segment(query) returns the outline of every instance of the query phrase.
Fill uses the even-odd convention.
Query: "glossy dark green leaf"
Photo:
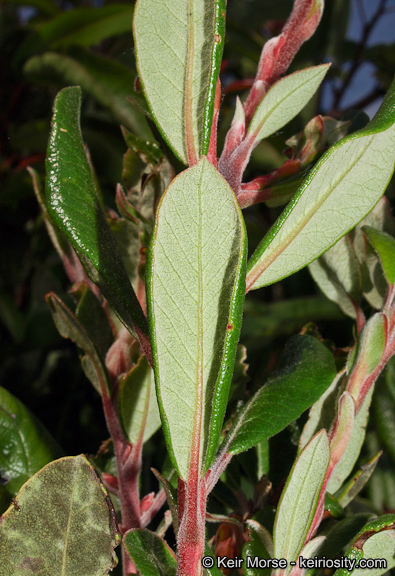
[[[144,138],[153,138],[143,115],[127,98],[129,96],[138,101],[140,108],[145,106],[144,98],[141,94],[133,93],[133,88],[135,80],[135,74],[123,64],[101,55],[90,52],[81,48],[70,50],[68,55],[49,52],[31,58],[25,63],[24,71],[28,77],[35,80],[64,85],[78,85],[112,113],[115,120]]]
[[[234,455],[255,446],[259,442],[278,433],[295,420],[321,396],[332,382],[336,373],[333,357],[329,350],[315,338],[306,335],[295,337],[288,342],[281,361],[282,368],[261,388],[239,413],[225,441],[226,450]]]
[[[126,327],[135,335],[147,336],[148,330],[145,317],[131,286],[114,237],[107,222],[96,194],[95,185],[85,152],[80,129],[79,119],[81,100],[81,89],[74,87],[62,90],[58,95],[55,103],[51,134],[48,149],[46,165],[47,169],[46,186],[47,205],[54,222],[65,235],[73,246],[91,278],[99,287]]]
[[[124,545],[129,555],[142,576],[176,576],[177,568],[177,563],[175,555],[166,542],[154,533],[148,530],[142,529],[132,529],[125,534],[123,541]]]
[[[31,574],[73,576],[79,575],[94,576],[106,576],[117,563],[114,548],[119,544],[119,536],[114,519],[112,507],[106,491],[95,471],[84,456],[62,458],[47,465],[24,484],[14,502],[0,519],[0,576],[26,576]]]
[[[242,556],[244,560],[244,576],[270,576],[271,572],[271,568],[265,568],[251,567],[247,562],[247,555],[254,561],[254,558],[258,557],[260,559],[270,559],[273,555],[273,544],[270,534],[259,523],[253,520],[247,520],[249,538],[245,544],[242,551]]]
[[[14,496],[21,486],[26,481],[45,465],[62,455],[62,451],[38,419],[16,398],[4,388],[0,387],[0,475],[10,496]]]
[[[46,299],[51,311],[54,322],[60,334],[65,338],[69,338],[79,346],[84,351],[86,355],[83,359],[83,367],[87,376],[100,395],[103,388],[108,391],[110,390],[110,383],[108,374],[103,361],[98,352],[88,332],[75,315],[57,295],[51,293],[47,295]]]

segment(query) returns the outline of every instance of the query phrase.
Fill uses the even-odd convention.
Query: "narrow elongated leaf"
[[[175,576],[177,569],[177,562],[173,552],[164,540],[151,531],[143,529],[132,529],[126,533],[123,541],[126,549],[129,555],[132,559],[140,574],[147,576]]]
[[[207,468],[215,450],[223,419],[233,367],[240,328],[244,290],[246,244],[244,223],[234,194],[220,174],[205,158],[196,165],[179,175],[170,185],[162,198],[157,214],[148,263],[148,299],[157,390],[166,439],[173,462],[181,477],[187,478],[192,450],[198,451],[200,471]]]
[[[119,536],[113,517],[113,510],[107,494],[96,473],[84,456],[62,458],[50,463],[23,485],[15,501],[1,518],[0,525],[0,576],[19,576],[31,574],[56,574],[64,576],[74,576],[79,573],[91,576],[105,576],[116,564],[114,549],[119,544]]]
[[[148,334],[145,318],[128,278],[114,237],[105,218],[96,194],[95,185],[85,152],[80,129],[79,118],[81,99],[81,90],[76,87],[63,89],[58,95],[55,104],[46,164],[47,169],[46,190],[48,209],[55,223],[68,239],[77,253],[92,280],[97,284],[124,324],[134,334]]]
[[[295,72],[283,78],[273,85],[262,100],[257,109],[252,119],[247,132],[254,137],[257,142],[266,138],[284,126],[294,118],[306,105],[313,96],[324,78],[328,70],[330,65],[326,64]]]
[[[138,0],[135,10],[134,28],[138,70],[151,111],[152,115],[166,140],[181,160],[186,163],[207,153],[210,136],[216,83],[218,77],[224,41],[225,0],[209,0],[203,3],[195,0],[168,0],[164,3],[153,0]]]
[[[144,442],[148,440],[159,428],[161,423],[155,391],[154,373],[145,356],[142,356],[138,362],[121,382],[119,395],[120,411],[122,422],[128,438],[131,443]]]
[[[367,127],[332,146],[323,156],[308,176],[295,196],[254,253],[248,265],[247,289],[255,289],[275,282],[299,270],[323,253],[352,228],[374,207],[384,192],[394,170],[395,160],[394,148],[395,142],[395,84],[393,84],[379,111]]]
[[[1,480],[10,495],[14,496],[23,484],[40,469],[54,459],[62,455],[62,451],[44,427],[28,409],[16,398],[5,389],[0,387],[0,472]]]
[[[316,401],[325,391],[331,383],[336,373],[333,357],[329,350],[315,338],[306,335],[296,337],[290,340],[284,352],[282,363],[284,367],[263,387],[259,390],[240,412],[226,439],[227,451],[234,454],[247,450],[263,440],[275,435],[296,419]]]
[[[330,459],[330,450],[328,438],[326,432],[321,430],[307,445],[296,460],[283,491],[277,511],[274,527],[274,558],[285,558],[289,562],[296,560],[301,550],[313,518],[320,493]],[[287,573],[292,569],[288,567]]]

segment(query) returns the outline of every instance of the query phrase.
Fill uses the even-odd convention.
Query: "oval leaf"
[[[278,433],[295,420],[314,403],[318,400],[332,382],[336,373],[334,361],[331,353],[323,344],[313,337],[305,335],[295,337],[289,341],[284,352],[282,362],[284,369],[279,371],[265,386],[260,389],[241,411],[228,434],[226,441],[226,451],[235,454],[249,449],[261,441]]]
[[[296,560],[302,548],[314,515],[321,489],[330,459],[330,450],[328,438],[325,431],[321,431],[307,445],[296,460],[282,493],[276,515],[274,527],[274,558],[284,558],[289,562]],[[291,570],[290,565],[286,574]]]
[[[138,70],[152,115],[164,137],[178,157],[185,163],[207,153],[210,136],[216,83],[218,77],[223,48],[224,38],[225,0],[209,0],[205,2],[185,0],[139,0],[135,8],[134,29]]]
[[[148,263],[148,300],[157,391],[167,444],[174,464],[182,478],[187,477],[193,447],[199,458],[199,467],[201,471],[207,468],[215,450],[223,419],[233,367],[240,328],[244,291],[246,243],[244,223],[234,194],[220,174],[205,158],[196,165],[179,175],[165,192],[158,210]]]
[[[177,562],[173,552],[164,540],[151,531],[144,529],[132,529],[126,533],[123,542],[128,553],[141,575],[148,576],[176,576],[177,566]]]
[[[13,497],[23,484],[40,469],[54,459],[62,455],[62,451],[41,423],[22,403],[5,389],[0,386],[0,472],[1,482]]]
[[[258,107],[251,121],[248,132],[257,142],[269,136],[280,129],[293,119],[307,104],[314,95],[325,76],[331,64],[325,64],[318,66],[309,68],[296,72],[285,77],[280,80],[273,85],[264,97]]]
[[[119,541],[117,529],[114,523],[112,506],[105,490],[94,470],[84,456],[62,458],[50,463],[23,485],[14,503],[0,519],[0,570],[2,575],[17,576],[24,574],[58,574],[64,576],[74,576],[79,573],[91,576],[105,576],[116,564],[115,548]]]
[[[61,91],[56,98],[52,123],[52,129],[48,146],[46,165],[47,172],[46,181],[46,190],[48,210],[59,229],[63,232],[74,248],[91,278],[99,287],[126,327],[137,337],[137,333],[148,334],[145,317],[131,286],[114,237],[107,222],[97,197],[95,185],[85,152],[80,129],[79,119],[81,100],[81,90],[76,86]]]
[[[331,147],[323,156],[307,177],[296,195],[255,251],[248,265],[247,289],[254,289],[271,284],[301,269],[323,253],[352,228],[374,207],[384,192],[394,170],[395,160],[394,148],[395,144],[395,85],[393,84],[379,111],[367,127],[355,134],[349,136]]]

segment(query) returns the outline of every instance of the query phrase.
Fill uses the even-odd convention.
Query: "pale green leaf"
[[[329,68],[330,64],[324,64],[319,66],[308,68],[289,75],[281,79],[271,87],[258,106],[249,126],[248,132],[257,142],[269,136],[280,129],[293,119],[307,104],[314,95],[325,76]]]
[[[65,576],[106,576],[117,563],[114,548],[119,544],[119,536],[114,519],[112,506],[105,490],[93,468],[83,455],[56,460],[47,465],[23,485],[14,502],[0,519],[0,576],[60,575]]]
[[[385,560],[386,564],[380,568],[375,568],[373,567],[368,569],[357,568],[352,572],[352,576],[366,576],[367,572],[371,576],[380,576],[395,567],[395,529],[378,532],[368,539],[363,546],[363,557],[366,562],[369,558],[373,560],[380,559]]]
[[[210,135],[216,81],[218,77],[224,41],[225,0],[210,0],[203,2],[196,0],[167,0],[166,2],[154,0],[138,0],[135,10],[134,29],[138,69],[145,93],[153,116],[164,137],[177,155],[185,163],[207,152]]]
[[[157,402],[155,390],[154,373],[145,356],[142,356],[138,362],[120,382],[119,400],[122,423],[128,438],[132,444],[139,442],[145,442],[159,429],[161,422]]]
[[[234,194],[220,174],[206,159],[202,159],[197,165],[180,174],[167,189],[159,205],[147,268],[148,272],[148,299],[157,390],[166,439],[173,463],[184,479],[188,474],[192,446],[199,446],[199,466],[202,471],[209,465],[218,440],[226,405],[240,327],[244,295],[245,253],[246,248],[244,223]]]
[[[363,218],[376,204],[384,192],[393,172],[395,164],[395,115],[394,111],[395,85],[392,86],[379,111],[367,127],[332,146],[322,157],[307,177],[293,199],[253,254],[248,266],[247,289],[254,289],[271,284],[299,270],[311,262],[334,244]]]
[[[326,432],[321,430],[307,445],[296,460],[283,491],[277,511],[274,528],[274,558],[286,558],[288,562],[296,560],[302,548],[314,515],[321,489],[330,459],[330,450],[328,438]],[[291,567],[287,568],[286,574],[290,571]]]
[[[336,244],[319,258],[310,264],[309,269],[315,281],[326,296],[331,300],[337,303],[345,314],[356,319],[356,313],[355,304],[359,303],[362,292],[362,277],[359,262],[354,249],[350,238],[346,236],[339,240]]]
[[[340,488],[344,481],[352,471],[359,456],[362,445],[364,441],[367,423],[369,415],[369,410],[373,389],[373,387],[367,395],[358,413],[355,418],[353,429],[349,443],[343,456],[339,463],[335,466],[327,486],[327,491],[333,494]]]

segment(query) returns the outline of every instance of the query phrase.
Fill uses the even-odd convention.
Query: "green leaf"
[[[24,73],[32,80],[49,82],[64,85],[78,85],[112,113],[117,122],[144,138],[153,138],[143,115],[127,100],[128,95],[144,109],[145,104],[143,96],[132,92],[135,80],[135,74],[123,64],[98,54],[91,53],[81,48],[75,48],[66,55],[53,52],[46,52],[39,56],[35,56],[29,59],[24,66]]]
[[[7,491],[11,496],[15,495],[24,482],[44,466],[61,455],[62,451],[38,419],[16,398],[0,386],[0,475]]]
[[[254,289],[271,284],[299,270],[311,262],[334,244],[363,218],[376,204],[384,192],[394,170],[395,162],[394,148],[395,142],[395,84],[393,84],[379,111],[367,127],[335,144],[325,153],[307,177],[298,192],[255,251],[248,265],[247,289]]]
[[[128,531],[124,537],[123,542],[126,549],[133,562],[141,575],[146,576],[176,576],[177,568],[177,562],[174,553],[164,540],[151,531],[144,529],[133,529]]]
[[[339,372],[331,384],[327,389],[313,405],[310,410],[308,419],[303,429],[299,442],[299,449],[302,449],[311,439],[317,433],[322,429],[330,430],[331,427],[337,413],[337,402],[339,395],[339,389],[344,377],[344,371]]]
[[[336,373],[333,357],[329,350],[315,338],[306,335],[293,337],[287,345],[282,358],[282,369],[270,379],[266,385],[261,388],[240,412],[225,440],[227,452],[234,454],[247,450],[261,441],[278,433],[295,420],[316,401],[325,391],[331,383]]]
[[[357,460],[358,459],[365,436],[367,423],[369,415],[369,409],[373,391],[373,387],[367,395],[360,409],[355,418],[352,433],[345,452],[341,460],[335,467],[329,480],[327,487],[327,491],[333,494],[341,487],[344,481],[352,471]]]
[[[161,475],[156,469],[152,468],[152,471],[158,480],[160,487],[164,490],[166,497],[168,506],[172,517],[173,523],[173,527],[175,535],[177,538],[178,530],[178,514],[177,493],[176,489],[172,486],[168,479]]]
[[[162,157],[162,152],[158,144],[158,143],[139,137],[123,128],[122,132],[126,143],[129,148],[135,152],[141,154],[145,157],[146,161],[150,163],[155,166],[159,163]]]
[[[167,142],[181,160],[185,163],[191,163],[203,154],[207,154],[210,136],[216,84],[219,73],[224,41],[225,14],[226,4],[225,0],[209,0],[203,3],[195,0],[168,0],[164,3],[153,0],[139,0],[135,8],[134,29],[138,70],[152,115]]]
[[[78,87],[63,89],[56,98],[51,132],[46,161],[47,174],[46,181],[46,190],[48,211],[56,224],[69,240],[91,278],[99,287],[121,320],[133,335],[148,335],[145,317],[131,286],[116,243],[96,195],[95,185],[86,156],[82,139],[79,122],[81,91]]]
[[[277,511],[274,527],[274,558],[284,558],[289,562],[296,560],[304,543],[313,518],[320,493],[330,459],[330,450],[328,438],[325,431],[320,431],[307,445],[296,460],[282,493]],[[286,572],[290,572],[290,566]]]
[[[88,377],[99,394],[101,394],[103,387],[108,393],[110,390],[110,382],[108,374],[103,361],[98,352],[88,332],[75,315],[57,295],[51,293],[47,295],[46,300],[51,311],[54,322],[61,336],[70,339],[78,345],[87,354],[84,358],[83,367]]]
[[[241,339],[246,346],[248,351],[259,350],[264,346],[271,343],[275,338],[283,336],[291,336],[299,331],[306,323],[327,320],[335,320],[344,317],[338,307],[326,298],[319,296],[311,296],[299,298],[292,298],[282,301],[268,304],[260,300],[250,297],[246,299],[244,307],[244,315]]]
[[[355,304],[359,303],[362,293],[362,276],[359,262],[354,249],[350,238],[346,236],[339,240],[336,244],[319,258],[309,265],[309,270],[318,286],[327,297],[338,304],[344,313],[356,319],[356,313]]]
[[[77,289],[73,290],[74,295],[78,298],[78,304],[76,310],[76,316],[78,320],[86,330],[95,346],[101,357],[104,358],[114,341],[114,336],[110,326],[108,318],[104,310],[102,305],[94,294],[87,285],[81,283]]]
[[[335,576],[344,576],[355,575],[362,576],[363,571],[366,575],[368,567],[369,576],[379,576],[395,566],[395,515],[391,514],[387,514],[370,521],[360,530],[353,544],[347,552],[346,557],[357,562],[354,563],[355,570],[340,569],[335,572]],[[358,563],[362,559],[365,561],[371,559],[377,561],[377,559],[382,559],[384,565],[379,568],[367,565],[358,567]]]
[[[114,549],[118,544],[119,538],[110,501],[104,488],[94,470],[84,456],[62,458],[50,463],[24,484],[17,496],[15,504],[11,506],[1,518],[0,527],[0,576],[22,576],[30,574],[61,574],[65,576],[85,575],[94,576],[105,576],[117,564]]]
[[[72,45],[76,45],[89,46],[96,45],[108,38],[125,33],[130,32],[132,27],[133,11],[133,6],[126,4],[112,4],[112,5],[96,7],[93,9],[89,7],[76,8],[65,12],[35,27],[40,38],[45,44],[53,49],[62,48]]]
[[[381,452],[379,452],[356,473],[352,475],[351,479],[336,493],[336,497],[340,505],[344,508],[353,500],[368,482],[377,465]]]
[[[247,563],[247,557],[249,556],[252,560],[256,557],[263,559],[268,559],[273,557],[273,544],[271,536],[266,529],[257,522],[253,520],[247,520],[248,532],[249,538],[245,544],[242,551],[242,555],[244,562],[243,568],[244,570],[244,576],[270,576],[271,572],[271,568],[252,568]]]
[[[365,226],[363,230],[367,236],[371,244],[376,251],[380,259],[385,276],[389,284],[393,285],[395,281],[395,239],[387,234],[369,226]]]
[[[369,538],[363,546],[363,557],[366,562],[368,559],[377,560],[375,559],[385,560],[385,565],[381,568],[369,568],[369,576],[379,576],[386,573],[390,570],[395,567],[395,530],[381,531]],[[352,572],[352,576],[366,576],[366,569],[358,568]]]
[[[157,402],[155,390],[154,373],[145,356],[141,356],[138,362],[120,382],[119,399],[120,409],[120,413],[124,429],[129,440],[132,444],[145,442],[159,429],[161,422]]]
[[[331,64],[325,64],[319,66],[308,68],[289,75],[281,79],[273,85],[264,97],[257,108],[248,129],[248,134],[257,142],[269,136],[280,129],[293,119],[307,104],[314,95],[324,78]]]
[[[197,165],[180,174],[167,189],[159,206],[147,265],[148,277],[148,305],[158,399],[168,448],[174,465],[182,478],[187,478],[191,456],[194,450],[199,459],[199,469],[203,472],[209,465],[216,447],[221,428],[227,400],[240,329],[244,291],[246,244],[244,223],[234,193],[219,173],[206,159],[202,159]]]

